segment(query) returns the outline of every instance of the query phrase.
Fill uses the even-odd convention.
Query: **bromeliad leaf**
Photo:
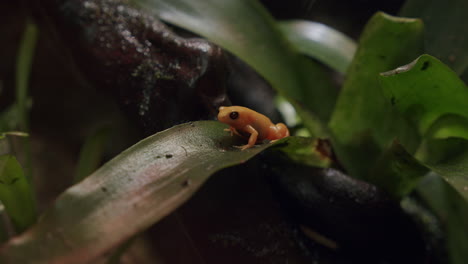
[[[429,171],[429,169],[423,165],[410,154],[404,148],[399,142],[394,141],[388,149],[383,154],[379,159],[372,172],[367,180],[385,190],[395,198],[400,199],[412,192],[415,187],[417,187],[420,181]]]
[[[385,99],[379,86],[379,73],[409,62],[421,54],[423,38],[423,26],[420,20],[394,17],[381,13],[376,13],[368,23],[360,39],[358,48],[348,72],[346,81],[340,94],[329,124],[331,130],[335,137],[335,146],[339,156],[353,177],[361,177],[368,172],[368,164],[373,164],[380,151],[385,148],[396,136],[410,150],[414,149],[418,140],[411,126],[399,116],[397,112],[391,108],[390,103]],[[370,147],[364,149],[362,145]]]
[[[320,23],[303,20],[294,20],[290,21],[285,21],[280,23],[280,27],[291,43],[302,53],[317,59],[319,60],[333,69],[344,74],[347,70],[355,53],[357,46],[353,40],[342,33],[332,28]]]
[[[427,55],[423,55],[410,64],[389,72],[382,74],[380,78],[382,86],[387,98],[392,104],[396,108],[409,119],[416,123],[420,134],[425,136],[423,143],[430,146],[422,146],[427,149],[420,148],[417,154],[419,159],[423,160],[433,170],[438,173],[460,193],[468,202],[468,176],[466,172],[468,161],[468,156],[465,150],[458,157],[460,147],[466,146],[463,139],[468,139],[468,109],[465,104],[468,100],[468,88],[451,69],[434,57]],[[457,141],[449,140],[452,138],[461,138]],[[429,150],[428,154],[423,152]]]
[[[461,196],[465,199],[468,205],[468,151],[465,150],[463,153],[447,161],[436,164],[430,164],[429,167],[440,175],[455,189],[459,192]]]
[[[466,199],[464,199],[449,185],[444,181],[435,173],[431,173],[426,176],[418,187],[416,193],[424,203],[440,220],[443,223],[445,236],[446,246],[448,253],[449,263],[454,264],[464,264],[468,256],[468,207]]]
[[[411,120],[416,123],[420,134],[424,137],[436,120],[447,115],[458,116],[464,118],[468,118],[468,108],[465,106],[468,101],[468,89],[464,83],[459,78],[456,73],[437,59],[429,55],[423,55],[413,62],[407,65],[392,71],[384,73],[380,76],[381,84],[388,101],[397,109]],[[453,136],[459,136],[468,139],[468,134],[463,133],[467,128],[459,128],[467,122],[457,122],[455,123],[445,120],[444,123],[454,129]],[[438,124],[436,129],[432,131],[432,134],[442,133],[445,138],[450,137],[450,131],[447,131],[447,126],[442,126]]]
[[[228,126],[214,121],[200,121],[176,126],[147,138],[128,149],[83,180],[60,195],[53,207],[46,211],[35,226],[0,249],[0,263],[53,263],[59,260],[63,263],[86,263],[102,255],[132,236],[148,227],[173,211],[184,202],[215,172],[229,166],[243,163],[268,148],[274,147],[287,155],[294,155],[296,159],[316,160],[318,166],[326,166],[315,151],[304,149],[309,146],[313,148],[312,139],[290,137],[242,151],[232,146],[245,143],[237,137],[231,137],[229,133],[223,130]],[[299,154],[293,151],[298,145],[302,146]]]

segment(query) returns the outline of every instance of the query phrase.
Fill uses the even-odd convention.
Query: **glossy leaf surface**
[[[52,263],[60,261],[68,263],[86,263],[102,255],[132,236],[148,227],[170,213],[192,196],[208,177],[220,169],[242,163],[268,148],[274,146],[288,155],[297,150],[295,157],[300,160],[315,160],[321,163],[319,155],[305,149],[313,147],[312,139],[290,137],[271,144],[267,143],[242,151],[233,145],[245,144],[245,140],[232,136],[224,130],[228,126],[214,121],[201,121],[180,125],[148,137],[125,151],[78,184],[65,191],[57,200],[53,207],[47,210],[35,226],[22,235],[12,240],[0,249],[0,263],[28,263],[30,259],[37,263]]]
[[[465,106],[468,101],[468,88],[450,68],[432,56],[427,55],[423,55],[413,62],[405,66],[400,67],[395,70],[382,74],[380,78],[384,92],[390,103],[402,113],[406,115],[409,119],[416,123],[420,134],[424,136],[433,123],[438,119],[447,115],[457,115],[463,118],[468,118],[468,108]],[[463,128],[464,122],[445,120],[444,123],[454,129],[454,135],[468,139],[468,134],[462,133],[467,128]],[[450,137],[449,131],[440,131],[446,127],[438,123],[438,128],[432,133],[442,133],[438,136]]]
[[[293,20],[291,21],[285,21],[280,23],[280,28],[288,38],[293,45],[302,53],[317,59],[337,71],[345,74],[349,66],[355,53],[357,46],[353,40],[342,33],[332,28],[320,23],[303,20]]]

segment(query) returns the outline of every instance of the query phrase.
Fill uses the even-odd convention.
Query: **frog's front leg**
[[[244,131],[250,133],[250,138],[249,136],[248,144],[241,146],[237,146],[235,147],[242,149],[240,150],[244,150],[250,148],[254,146],[256,142],[258,137],[258,133],[251,125],[247,125],[244,129]]]
[[[231,136],[233,136],[233,134],[235,134],[239,136],[241,136],[240,134],[234,127],[230,126],[230,128],[226,129],[223,130],[226,131],[230,131]]]

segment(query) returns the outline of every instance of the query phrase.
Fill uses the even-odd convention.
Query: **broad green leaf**
[[[400,13],[402,16],[416,17],[421,18],[424,22],[426,30],[425,33],[425,52],[438,58],[448,65],[460,76],[468,73],[468,29],[466,26],[468,23],[467,9],[468,11],[468,1],[464,0],[452,0],[448,1],[432,0],[428,1],[424,0],[407,0]],[[463,80],[468,81],[468,79]]]
[[[291,21],[285,21],[280,23],[280,27],[284,34],[295,47],[299,51],[320,61],[338,72],[345,73],[353,58],[357,45],[353,40],[342,33],[332,28],[320,23],[303,20],[293,20]]]
[[[430,138],[424,138],[421,143],[414,155],[417,159],[426,164],[429,165],[439,164],[450,161],[456,159],[460,155],[466,150],[468,146],[468,142],[462,138],[451,137],[446,139]]]
[[[450,264],[464,264],[468,258],[468,205],[465,199],[443,180],[436,173],[431,173],[425,177],[416,191],[416,194],[421,197],[422,200],[430,210],[434,212],[443,224],[444,228],[446,245],[446,249],[448,252]]]
[[[410,119],[417,124],[418,130],[421,135],[425,135],[431,126],[437,119],[449,114],[458,115],[464,118],[468,118],[468,89],[466,86],[451,69],[435,58],[428,55],[423,55],[408,65],[400,67],[395,70],[384,73],[380,76],[381,83],[386,96],[393,106]],[[451,135],[446,131],[440,132],[440,126],[437,130],[446,137]],[[460,135],[460,132],[466,129],[461,130],[457,127],[453,134]],[[459,122],[455,125],[460,126],[467,123],[465,122]],[[462,135],[466,138],[468,135]]]
[[[358,49],[349,68],[344,86],[340,94],[329,124],[331,130],[335,138],[334,142],[340,158],[353,176],[360,177],[367,173],[367,164],[371,164],[383,149],[396,137],[410,150],[416,147],[416,136],[410,125],[402,118],[397,113],[383,95],[379,83],[379,73],[409,62],[421,54],[422,46],[423,26],[421,20],[394,17],[381,13],[376,13],[370,20],[365,28],[359,41]],[[367,149],[361,148],[362,144],[369,146]]]
[[[431,138],[438,139],[459,138],[468,139],[468,119],[464,117],[458,115],[452,114],[445,114],[440,117],[432,124],[427,133],[426,137]]]
[[[383,154],[378,161],[375,167],[367,180],[385,190],[395,198],[400,199],[412,192],[415,187],[417,187],[421,179],[428,173],[429,169],[421,164],[410,154],[399,143],[395,141]]]
[[[294,155],[299,157],[312,154],[303,149],[311,146],[312,139],[289,137],[275,142],[271,144],[267,143],[242,151],[233,145],[245,144],[245,140],[230,136],[229,132],[224,131],[227,126],[215,121],[201,121],[176,126],[142,140],[113,159],[78,184],[73,186],[60,195],[52,208],[46,211],[38,223],[29,230],[5,245],[0,251],[0,263],[53,263],[60,262],[69,264],[78,263],[86,263],[102,255],[159,220],[170,213],[192,196],[197,189],[214,173],[223,168],[243,163],[268,148],[276,146],[277,150],[289,155],[288,145],[303,146],[301,152]],[[317,158],[309,157],[311,161]]]
[[[17,232],[22,232],[36,221],[36,208],[35,201],[31,187],[23,172],[22,168],[14,156],[8,155],[0,155],[0,200],[4,205],[9,216]]]
[[[99,129],[88,137],[85,142],[81,149],[75,176],[74,182],[77,182],[83,179],[97,169],[99,166],[102,158],[104,146],[107,141],[110,132],[109,127],[104,127]]]
[[[464,152],[444,162],[440,162],[437,164],[427,164],[431,169],[436,172],[441,176],[455,189],[459,192],[461,196],[465,199],[468,205],[468,152],[466,149],[467,144],[464,144]]]
[[[326,78],[319,65],[308,60],[299,54],[280,30],[278,25],[270,15],[257,0],[207,0],[203,1],[183,0],[133,0],[136,4],[158,16],[163,20],[175,25],[192,31],[210,40],[236,55],[255,69],[283,96],[303,102],[322,120],[327,120],[335,101],[336,92],[332,88],[331,81]]]

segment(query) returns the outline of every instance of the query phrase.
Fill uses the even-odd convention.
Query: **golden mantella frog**
[[[283,123],[273,124],[269,118],[248,108],[239,106],[221,106],[219,109],[218,120],[223,123],[227,124],[231,127],[225,131],[231,131],[231,135],[234,133],[240,136],[243,136],[240,134],[249,134],[248,144],[238,147],[244,150],[253,147],[258,142],[260,142],[266,139],[274,141],[286,137],[290,135],[288,128]]]

